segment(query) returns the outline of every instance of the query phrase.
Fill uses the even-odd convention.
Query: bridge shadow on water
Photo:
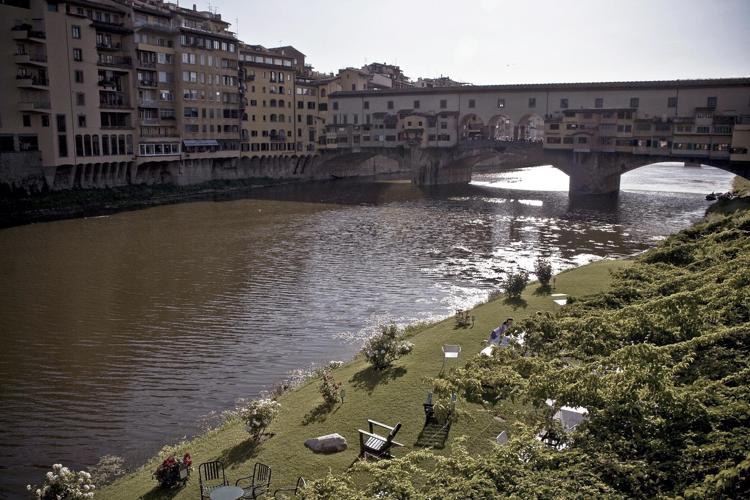
[[[230,201],[240,199],[248,199],[348,205],[378,205],[395,202],[406,202],[424,199],[443,199],[450,196],[461,196],[465,197],[484,196],[495,191],[489,188],[467,184],[432,186],[418,186],[405,179],[367,179],[341,179],[337,180],[305,182],[266,187],[239,192],[214,195],[214,201]]]

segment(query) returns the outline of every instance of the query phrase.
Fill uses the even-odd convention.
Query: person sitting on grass
[[[507,318],[501,325],[493,330],[492,331],[489,338],[486,342],[491,345],[507,345],[508,341],[507,337],[504,333],[513,325],[513,318]]]

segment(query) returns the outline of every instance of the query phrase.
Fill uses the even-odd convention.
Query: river
[[[557,271],[602,258],[630,256],[701,218],[707,206],[705,193],[729,189],[733,175],[709,167],[651,166],[624,175],[619,197],[583,203],[568,200],[566,176],[550,166],[476,175],[471,185],[421,189],[404,182],[389,181],[367,184],[343,181],[261,189],[242,199],[172,205],[102,217],[43,223],[0,230],[0,331],[3,341],[0,363],[0,497],[25,497],[25,484],[39,482],[52,463],[61,462],[77,469],[91,465],[104,454],[124,455],[130,468],[139,465],[166,443],[196,434],[212,413],[233,407],[239,397],[254,397],[298,368],[330,360],[350,359],[372,327],[383,321],[409,322],[438,319],[485,299],[509,270],[532,267],[537,256],[548,257]]]

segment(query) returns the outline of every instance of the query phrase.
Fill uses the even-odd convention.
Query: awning
[[[208,139],[202,139],[198,140],[184,140],[183,142],[185,147],[208,146],[219,146],[218,140]]]

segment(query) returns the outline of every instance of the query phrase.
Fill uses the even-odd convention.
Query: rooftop
[[[592,90],[596,89],[611,90],[642,89],[689,88],[725,86],[750,86],[750,78],[744,77],[732,78],[644,81],[600,82],[560,83],[534,83],[476,86],[472,85],[464,86],[432,88],[396,88],[373,91],[348,91],[336,92],[335,96],[339,98],[379,95],[406,95],[458,93],[486,93],[502,91],[545,91],[568,90]]]

